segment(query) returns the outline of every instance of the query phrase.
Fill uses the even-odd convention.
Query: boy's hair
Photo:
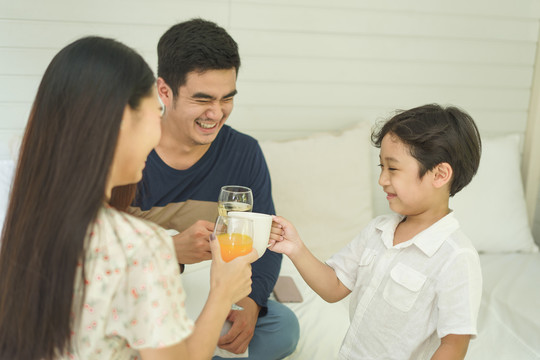
[[[240,58],[237,44],[223,28],[212,22],[197,18],[174,25],[162,35],[157,45],[158,59],[158,76],[164,79],[171,88],[175,97],[177,96],[179,87],[185,84],[187,74],[193,71],[202,72],[209,70],[218,70],[235,68],[237,75],[240,65]]]
[[[453,196],[468,184],[476,173],[479,165],[481,153],[481,138],[477,127],[471,116],[454,106],[445,107],[435,104],[430,104],[400,112],[387,121],[381,128],[372,132],[371,138],[374,145],[379,148],[385,135],[390,134],[397,136],[402,142],[408,146],[410,153],[420,164],[419,178],[423,177],[427,171],[434,169],[439,164],[444,162],[449,163],[453,170],[453,175],[450,188],[450,196]]]

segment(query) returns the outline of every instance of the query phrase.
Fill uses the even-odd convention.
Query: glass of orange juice
[[[239,256],[245,255],[251,252],[253,245],[253,222],[251,219],[230,217],[228,216],[218,216],[214,230],[214,234],[219,242],[221,250],[221,256],[224,261],[228,262]],[[243,310],[243,308],[233,303],[232,310]]]

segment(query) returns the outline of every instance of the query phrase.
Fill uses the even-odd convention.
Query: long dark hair
[[[129,184],[127,185],[118,186],[112,189],[111,196],[109,204],[114,207],[118,210],[125,212],[132,203],[137,193],[137,184]]]
[[[35,98],[22,143],[9,206],[3,229],[0,259],[0,359],[51,359],[65,351],[70,345],[70,329],[73,323],[72,309],[76,268],[80,262],[84,268],[84,241],[87,230],[105,200],[105,191],[109,170],[113,159],[124,109],[128,105],[136,110],[142,98],[150,95],[155,79],[153,73],[140,55],[117,41],[96,37],[86,37],[71,43],[56,55],[46,70]]]

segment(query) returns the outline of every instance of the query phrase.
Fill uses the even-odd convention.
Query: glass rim
[[[221,191],[234,192],[245,193],[252,192],[251,188],[245,186],[237,185],[227,185],[221,187]]]
[[[246,220],[249,222],[253,223],[253,219],[251,218],[236,216],[222,215],[218,215],[218,216],[216,219],[215,223],[217,223],[219,219],[220,218],[224,219],[228,218],[229,219],[233,219],[242,221]]]

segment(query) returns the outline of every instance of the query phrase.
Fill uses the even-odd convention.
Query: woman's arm
[[[156,349],[141,349],[140,353],[143,360],[193,359],[210,359],[215,351],[222,327],[231,309],[232,304],[245,297],[251,292],[251,268],[250,264],[258,258],[257,254],[254,250],[249,254],[235,259],[227,263],[222,260],[218,241],[212,240],[210,246],[212,251],[211,288],[206,304],[196,322],[193,332],[189,337],[177,344],[167,347]]]

